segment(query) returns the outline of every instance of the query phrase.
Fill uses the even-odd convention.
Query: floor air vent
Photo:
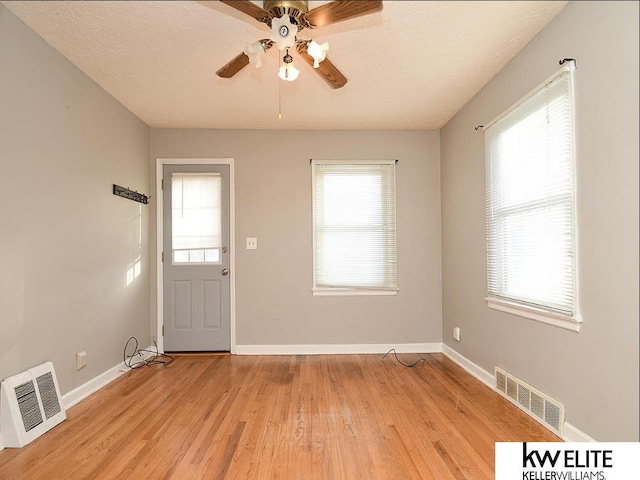
[[[0,425],[5,447],[21,447],[27,444],[64,420],[67,416],[62,404],[53,364],[48,362],[6,379],[1,383]]]
[[[495,367],[495,390],[560,437],[563,436],[564,415],[565,416],[564,406],[520,379],[498,367]]]

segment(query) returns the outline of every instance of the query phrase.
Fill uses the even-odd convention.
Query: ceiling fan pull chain
[[[281,82],[278,81],[278,119],[281,120],[282,118],[282,114],[281,95]]]

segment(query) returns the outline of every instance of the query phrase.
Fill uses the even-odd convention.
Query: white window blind
[[[171,178],[172,186],[172,239],[173,263],[219,263],[220,259],[221,235],[221,205],[222,183],[220,173],[174,173]]]
[[[396,208],[395,161],[385,162],[352,163],[324,161],[313,161],[314,263],[314,291],[368,290],[397,292],[396,256]]]
[[[488,240],[487,265],[488,300],[503,300],[552,314],[570,317],[576,317],[576,280],[573,107],[573,64],[568,68],[563,69],[486,129],[487,230]]]

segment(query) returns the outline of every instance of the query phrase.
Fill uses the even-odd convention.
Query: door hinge
[[[161,189],[164,190],[164,180],[162,177],[161,182]]]
[[[162,325],[162,336],[165,336],[164,329],[164,325]]]
[[[161,252],[161,261],[163,264],[164,260],[164,252]]]

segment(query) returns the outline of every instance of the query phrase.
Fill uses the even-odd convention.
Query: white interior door
[[[163,287],[164,351],[230,351],[230,313],[229,174],[229,165],[163,165]]]

